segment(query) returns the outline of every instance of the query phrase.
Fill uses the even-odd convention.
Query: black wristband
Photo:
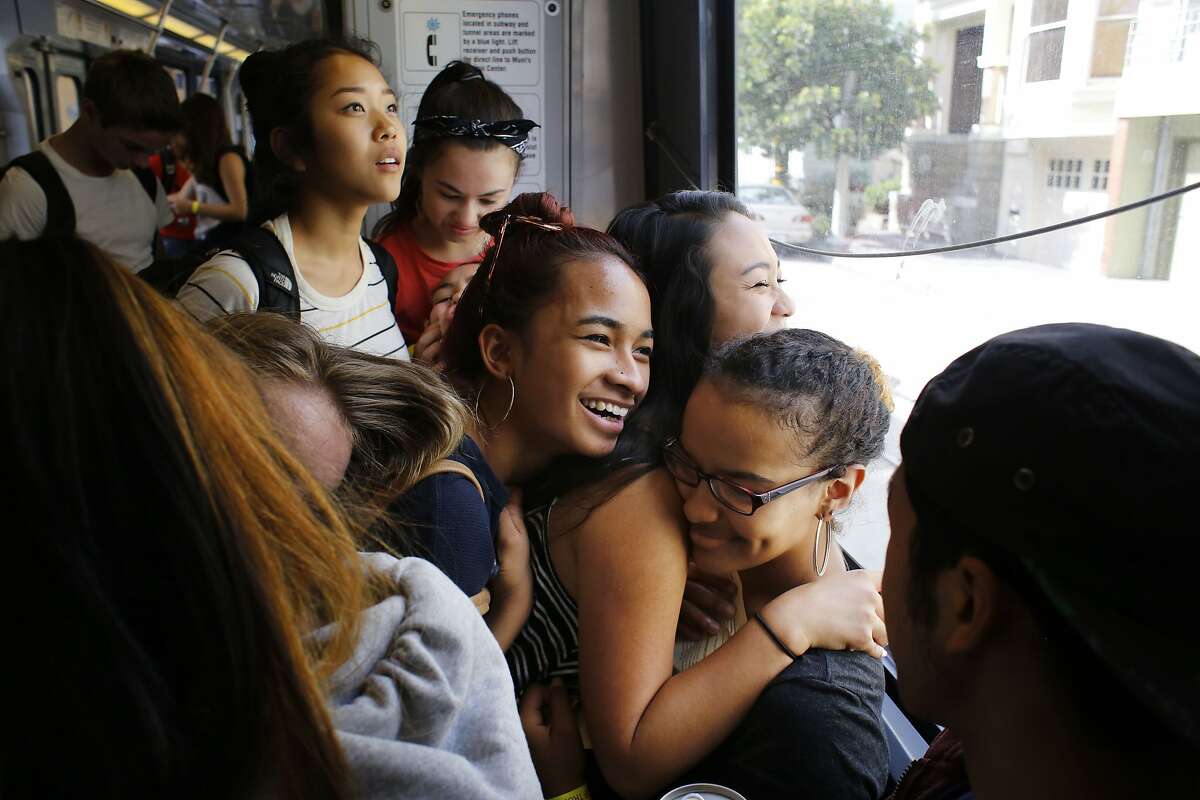
[[[798,658],[797,654],[793,652],[771,628],[766,622],[759,611],[755,611],[753,617],[782,652],[789,656],[793,660]]]

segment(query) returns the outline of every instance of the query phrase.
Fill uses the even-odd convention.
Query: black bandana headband
[[[471,120],[456,116],[432,116],[416,120],[414,124],[415,129],[414,142],[429,137],[451,137],[490,138],[498,141],[511,149],[519,155],[523,156],[528,142],[529,132],[540,125],[530,120],[524,119],[504,120],[492,122],[483,122],[479,120]]]

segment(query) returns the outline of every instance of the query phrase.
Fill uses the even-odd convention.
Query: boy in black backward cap
[[[1200,560],[1200,356],[1169,342],[1132,331],[1082,324],[1056,324],[999,335],[958,359],[925,387],[901,436],[902,464],[893,477],[888,501],[892,532],[882,584],[889,635],[898,666],[901,695],[911,713],[949,726],[904,778],[894,798],[1200,798],[1200,646],[1196,643],[1194,574]]]

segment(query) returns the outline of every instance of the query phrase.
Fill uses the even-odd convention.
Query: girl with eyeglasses
[[[685,192],[620,213],[609,230],[631,246],[649,284],[656,340],[650,388],[627,420],[613,454],[599,460],[558,459],[527,487],[527,528],[536,583],[535,609],[507,655],[517,689],[534,688],[523,709],[532,743],[543,740],[548,719],[537,714],[538,683],[558,676],[578,685],[583,716],[602,778],[621,796],[647,796],[688,772],[733,732],[771,681],[809,648],[853,649],[880,656],[886,643],[877,573],[840,573],[780,592],[760,608],[764,624],[744,625],[692,669],[676,672],[674,646],[693,542],[676,483],[663,466],[662,442],[679,432],[684,408],[702,373],[708,352],[730,339],[782,327],[793,306],[779,289],[779,263],[764,234],[735,197],[715,192]],[[793,522],[811,533],[816,519]]]
[[[451,61],[433,80],[421,97],[399,196],[392,204],[392,211],[377,224],[373,235],[397,261],[399,279],[394,312],[407,342],[413,343],[413,357],[436,364],[446,333],[446,325],[433,319],[433,292],[451,272],[481,261],[490,236],[480,223],[482,217],[507,205],[535,123],[525,119],[521,108],[497,84],[485,78],[481,70],[463,61]]]
[[[772,600],[792,588],[847,571],[834,537],[834,514],[846,508],[865,479],[868,464],[881,454],[892,408],[890,391],[874,359],[822,333],[794,328],[734,341],[715,351],[687,404],[680,435],[664,446],[664,462],[682,498],[694,563],[705,572],[739,577],[736,618],[709,640],[676,645],[676,665],[686,670],[711,653],[749,621],[775,637],[774,623],[765,616]],[[880,720],[884,683],[883,664],[866,653],[811,648],[771,681],[734,732],[691,775],[697,779],[728,785],[754,798],[790,797],[801,787],[815,796],[870,799],[882,795],[888,772],[887,749]]]

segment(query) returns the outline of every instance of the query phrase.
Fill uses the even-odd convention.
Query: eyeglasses
[[[702,479],[706,481],[711,492],[716,500],[729,509],[744,516],[750,516],[765,504],[816,481],[837,470],[839,465],[831,466],[811,475],[798,479],[762,493],[757,493],[721,477],[702,472],[687,454],[677,439],[671,439],[662,448],[666,468],[674,479],[690,487],[697,487]]]
[[[481,295],[479,313],[483,314],[483,308],[490,291],[490,285],[495,265],[499,257],[507,229],[511,222],[518,222],[531,225],[546,231],[555,232],[561,232],[566,227],[560,223],[549,223],[537,217],[510,214],[506,216],[501,225],[494,248],[488,255],[484,280],[484,289]]]

